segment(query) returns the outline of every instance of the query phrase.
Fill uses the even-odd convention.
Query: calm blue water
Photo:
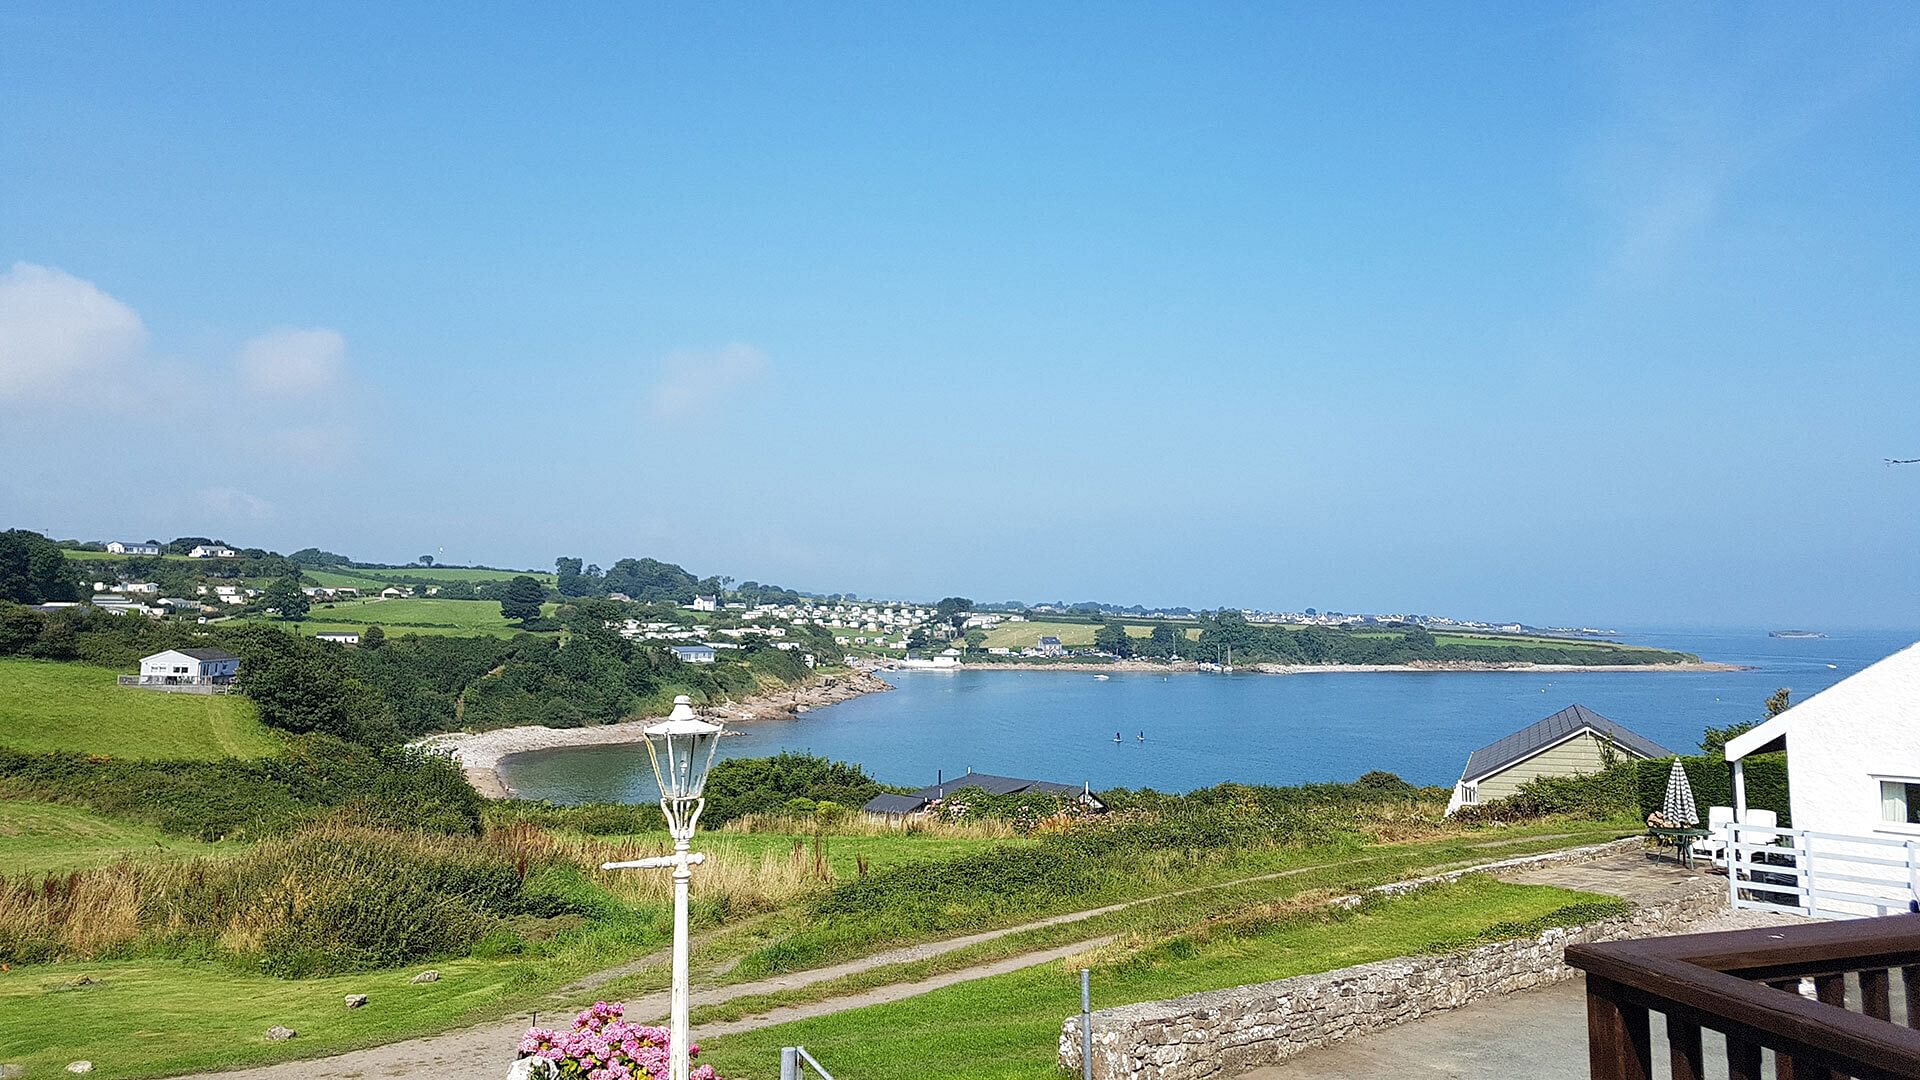
[[[1704,659],[1749,665],[1753,670],[1709,673],[1364,673],[1285,676],[1113,674],[1106,682],[1078,672],[893,673],[896,690],[805,713],[795,721],[746,725],[746,735],[722,740],[722,756],[761,756],[792,749],[860,763],[882,781],[920,785],[967,770],[1093,785],[1187,790],[1227,781],[1276,784],[1347,779],[1381,768],[1422,784],[1453,784],[1471,750],[1577,701],[1679,752],[1696,751],[1703,727],[1762,717],[1765,698],[1780,686],[1792,687],[1796,702],[1919,638],[1920,632],[1836,635],[1824,640],[1774,640],[1763,631],[1625,634],[1625,640],[1697,653]],[[604,747],[549,751],[512,757],[501,768],[508,783],[524,797],[567,802],[656,798],[643,749]]]

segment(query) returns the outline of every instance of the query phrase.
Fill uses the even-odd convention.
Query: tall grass
[[[824,831],[836,836],[880,837],[889,836],[923,836],[962,839],[1010,839],[1020,835],[1012,821],[982,819],[951,821],[929,818],[906,818],[894,816],[851,814],[824,820],[817,815],[794,815],[776,812],[746,814],[719,827],[718,832],[750,834],[788,834],[803,835]]]

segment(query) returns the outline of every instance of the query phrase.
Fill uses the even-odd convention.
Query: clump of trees
[[[74,601],[80,598],[79,577],[59,547],[44,535],[27,530],[14,529],[0,532],[0,599],[25,604]]]

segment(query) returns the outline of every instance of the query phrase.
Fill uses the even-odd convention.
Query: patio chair
[[[1706,826],[1711,834],[1707,837],[1695,840],[1692,845],[1692,854],[1696,861],[1702,858],[1710,859],[1713,865],[1724,868],[1727,864],[1727,848],[1728,838],[1726,826],[1733,822],[1733,808],[1725,806],[1711,806],[1709,810]]]

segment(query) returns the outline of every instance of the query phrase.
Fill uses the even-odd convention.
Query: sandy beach
[[[626,744],[643,742],[643,729],[661,717],[644,717],[618,723],[576,728],[521,726],[474,733],[456,732],[428,736],[412,745],[446,754],[460,765],[471,785],[486,798],[511,798],[514,794],[501,778],[497,768],[504,759],[515,754],[567,747]],[[871,693],[892,690],[891,686],[869,672],[857,671],[826,675],[813,682],[744,699],[703,706],[700,711],[704,717],[732,724],[788,719],[804,711]]]

